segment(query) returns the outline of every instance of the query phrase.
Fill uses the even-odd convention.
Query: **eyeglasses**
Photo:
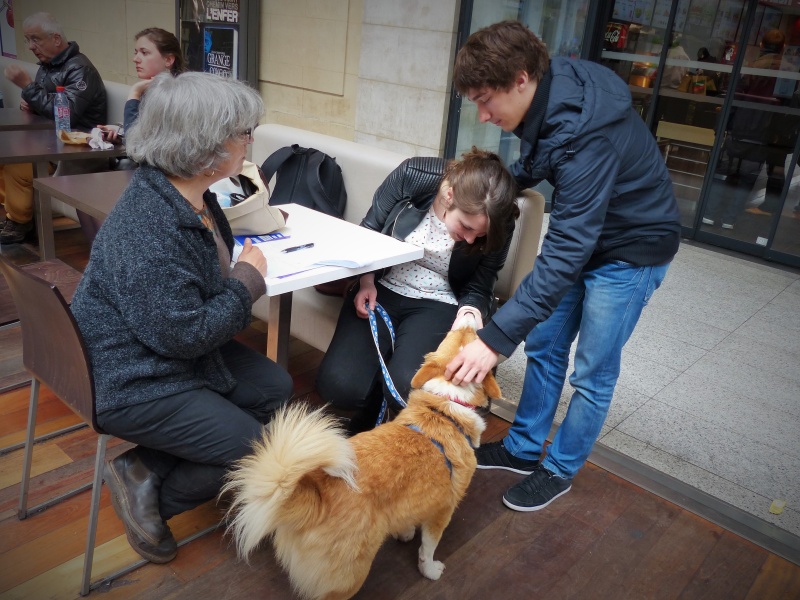
[[[47,34],[44,38],[37,36],[25,36],[24,39],[25,43],[31,46],[39,47],[44,40],[52,36],[52,34]]]
[[[238,133],[234,135],[242,141],[249,142],[253,140],[253,129],[252,127]]]

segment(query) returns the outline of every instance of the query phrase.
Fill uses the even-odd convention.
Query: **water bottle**
[[[54,104],[54,111],[55,127],[57,134],[61,129],[67,132],[71,132],[70,123],[70,106],[63,86],[57,86]]]

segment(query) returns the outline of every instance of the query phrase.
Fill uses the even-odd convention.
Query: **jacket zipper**
[[[405,206],[396,216],[392,224],[390,235],[390,236],[394,238],[394,233],[397,222],[402,213],[403,212],[409,207],[413,204],[409,201],[407,201]]]

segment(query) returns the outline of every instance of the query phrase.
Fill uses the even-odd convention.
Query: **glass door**
[[[653,130],[672,177],[674,191],[680,208],[682,224],[686,227],[694,227],[703,189],[708,177],[708,167],[717,138],[724,101],[731,75],[734,55],[731,50],[745,7],[745,1],[685,0],[618,1],[614,3],[612,19],[607,25],[605,43],[600,62],[615,71],[628,82],[635,107]]]
[[[783,7],[767,1],[750,7],[747,22],[731,51],[740,69],[729,93],[729,105],[721,132],[721,144],[700,222],[701,233],[724,238],[736,248],[736,243],[760,247],[800,256],[800,225],[798,209],[797,146],[800,123],[800,10],[793,6]]]
[[[757,255],[788,254],[800,262],[800,170],[797,166],[800,113],[800,2],[772,2],[760,0],[615,0],[600,61],[628,82],[635,106],[656,137],[668,167],[686,232],[704,241]]]
[[[795,160],[790,169],[785,171],[787,180],[784,184],[787,189],[786,199],[782,208],[778,213],[778,220],[775,233],[766,256],[800,268],[800,167]]]

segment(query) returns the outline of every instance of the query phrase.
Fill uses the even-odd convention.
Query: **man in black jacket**
[[[91,129],[98,124],[107,123],[107,107],[106,92],[101,76],[88,58],[80,52],[77,42],[68,42],[61,25],[49,13],[35,13],[23,21],[23,29],[27,46],[39,61],[40,67],[34,80],[24,69],[16,65],[6,67],[4,74],[7,79],[22,89],[19,109],[54,119],[53,108],[56,86],[64,86],[70,106],[71,128]],[[0,175],[5,181],[5,197],[0,199],[4,201],[7,219],[0,235],[0,244],[22,243],[26,234],[33,229],[33,208],[32,167],[29,163],[0,167]]]
[[[456,383],[479,381],[496,365],[499,354],[509,356],[524,338],[528,360],[522,393],[513,425],[504,441],[481,446],[476,452],[479,468],[508,470],[528,476],[505,493],[503,500],[512,510],[537,511],[571,489],[572,478],[584,464],[606,418],[620,369],[621,352],[651,295],[661,283],[680,242],[679,214],[668,173],[653,137],[633,108],[627,84],[611,71],[595,63],[558,57],[550,60],[544,44],[520,22],[505,21],[473,33],[456,58],[454,80],[457,91],[476,104],[480,120],[496,125],[522,139],[520,161],[511,168],[522,188],[546,179],[554,186],[549,226],[533,270],[521,283],[514,295],[479,332],[479,339],[467,346],[448,366],[446,375]],[[567,371],[571,344],[579,334],[574,371],[569,379],[574,391],[566,417],[545,454],[545,441],[553,421]]]

